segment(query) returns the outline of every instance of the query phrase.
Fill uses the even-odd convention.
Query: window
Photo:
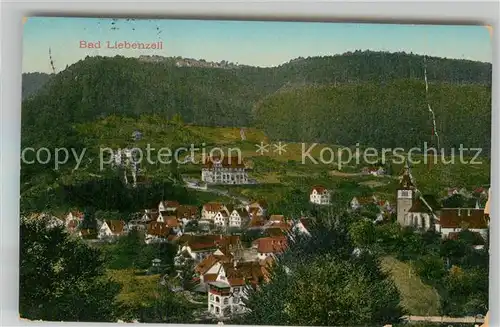
[[[238,288],[234,288],[234,293],[239,293],[240,289]]]
[[[214,300],[214,296],[212,293],[210,296],[210,300],[213,301]],[[213,305],[212,304],[212,306],[213,306]]]
[[[219,296],[216,296],[215,299],[217,303],[220,303],[220,299]]]
[[[233,297],[233,302],[234,304],[238,304],[239,302],[239,298],[235,297],[234,299]]]
[[[224,302],[224,303],[226,306],[229,302],[228,298],[225,298],[223,302]]]

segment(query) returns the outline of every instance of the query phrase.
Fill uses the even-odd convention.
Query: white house
[[[214,224],[218,227],[227,227],[229,224],[229,216],[227,211],[225,210],[220,210],[214,217]]]
[[[210,158],[207,158],[202,169],[201,180],[208,184],[248,184],[248,175],[244,164],[240,158],[236,157],[223,157],[222,159],[218,157],[214,157]]]
[[[80,225],[83,221],[84,219],[84,215],[82,212],[78,211],[72,211],[68,213],[68,214],[65,218],[65,227],[70,233],[75,232]]]
[[[165,212],[169,215],[173,215],[173,214],[177,209],[180,205],[177,201],[161,201],[158,206],[158,210],[160,213]]]
[[[233,261],[221,265],[214,282],[209,282],[208,303],[208,312],[213,315],[220,318],[245,312],[247,310],[244,304],[244,300],[248,297],[248,292],[250,288],[255,287],[268,280],[268,275],[267,266],[256,261],[242,262]]]
[[[433,212],[432,212],[431,208],[424,204],[421,199],[416,199],[404,217],[404,221],[399,222],[404,226],[408,226],[413,227],[419,230],[423,230],[425,231],[433,229],[435,221]]]
[[[167,242],[170,235],[172,235],[172,230],[166,223],[162,222],[153,221],[148,224],[147,229],[145,236],[145,244],[158,243]]]
[[[241,228],[243,224],[247,221],[249,217],[248,213],[244,210],[240,209],[233,209],[230,215],[229,216],[229,227],[234,228]]]
[[[356,210],[361,208],[366,205],[371,204],[375,204],[378,202],[378,198],[376,196],[372,195],[373,196],[363,197],[353,197],[353,198],[350,202],[350,207],[352,210]]]
[[[203,205],[201,213],[201,219],[206,220],[214,221],[215,216],[220,212],[223,211],[228,211],[226,207],[226,206],[221,203],[215,202],[210,202]]]
[[[99,229],[98,234],[98,238],[101,239],[110,239],[118,237],[124,235],[126,232],[126,225],[124,221],[118,220],[105,220]]]
[[[329,205],[331,196],[329,190],[322,186],[314,186],[310,194],[310,202],[315,204],[322,205]]]

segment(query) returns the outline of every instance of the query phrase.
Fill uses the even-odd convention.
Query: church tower
[[[400,184],[397,190],[397,220],[399,224],[403,226],[407,225],[405,221],[406,215],[412,206],[414,197],[415,189],[411,177],[408,165],[406,164],[403,170],[402,175],[400,178]]]

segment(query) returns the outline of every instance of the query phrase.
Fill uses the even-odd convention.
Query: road
[[[471,323],[469,324],[478,323],[482,323],[484,322],[484,318],[474,317],[456,317],[436,316],[406,316],[404,317],[407,321],[412,322],[424,322],[447,323]]]

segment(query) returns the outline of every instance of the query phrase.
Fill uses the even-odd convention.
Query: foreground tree
[[[397,322],[404,313],[400,305],[400,295],[394,283],[380,268],[377,258],[367,251],[355,252],[348,230],[349,215],[341,213],[320,221],[321,228],[311,228],[311,237],[291,235],[291,245],[286,253],[279,257],[272,270],[270,280],[255,291],[251,291],[246,305],[250,312],[235,320],[234,323],[257,325],[292,325],[321,326],[374,325]]]
[[[119,285],[109,280],[105,275],[104,264],[100,251],[90,247],[78,239],[73,239],[60,227],[48,229],[43,221],[27,221],[21,218],[20,271],[20,315],[24,318],[35,320],[62,321],[88,321],[111,322],[115,321],[114,300],[120,289]]]

